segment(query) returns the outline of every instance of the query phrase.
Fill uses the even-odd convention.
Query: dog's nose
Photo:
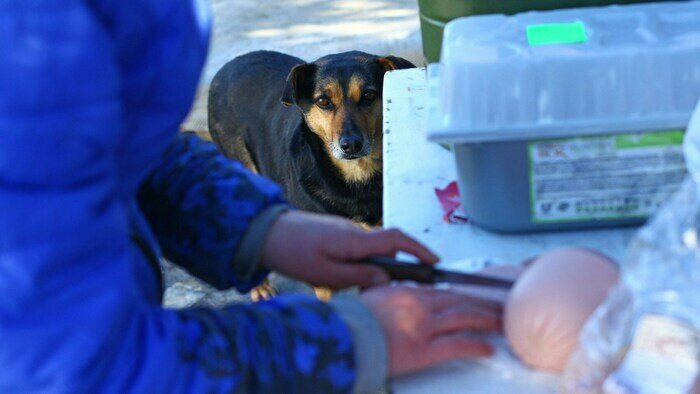
[[[340,147],[343,152],[348,155],[353,155],[358,153],[362,150],[363,146],[363,140],[360,136],[351,135],[347,136],[341,138],[339,142]]]

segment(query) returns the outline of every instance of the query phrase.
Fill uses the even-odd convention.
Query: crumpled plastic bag
[[[579,339],[579,347],[571,358],[563,377],[560,391],[566,393],[693,393],[700,392],[700,265],[699,233],[700,229],[700,103],[687,128],[684,143],[684,154],[690,175],[679,190],[635,236],[621,265],[622,279],[585,325]]]

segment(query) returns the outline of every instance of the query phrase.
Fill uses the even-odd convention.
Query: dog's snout
[[[363,141],[362,137],[354,135],[348,135],[350,136],[345,136],[340,139],[339,143],[340,147],[344,154],[349,155],[355,155],[361,152],[363,148]]]

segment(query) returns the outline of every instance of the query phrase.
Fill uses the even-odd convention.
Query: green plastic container
[[[443,30],[446,24],[453,19],[466,16],[489,14],[503,14],[510,15],[530,11],[541,11],[570,8],[604,6],[614,4],[625,4],[658,2],[671,0],[541,0],[418,0],[419,5],[424,55],[428,63],[438,62],[440,57],[440,49],[442,44]]]

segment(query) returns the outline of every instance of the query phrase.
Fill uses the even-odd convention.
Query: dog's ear
[[[415,68],[416,66],[412,63],[404,58],[393,56],[388,56],[384,57],[380,57],[376,60],[379,64],[385,71],[389,71],[403,69]]]
[[[308,93],[312,84],[311,82],[316,68],[315,64],[309,63],[296,65],[290,72],[287,78],[281,101],[286,106],[297,105],[304,93]]]

